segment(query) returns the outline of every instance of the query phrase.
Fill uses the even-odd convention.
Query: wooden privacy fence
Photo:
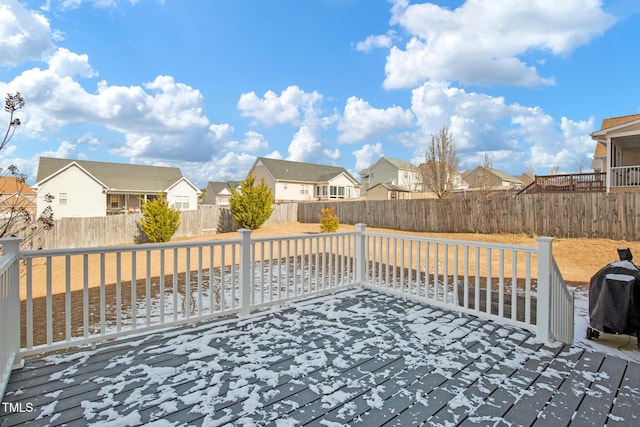
[[[139,225],[142,215],[138,213],[133,214],[111,215],[100,217],[66,218],[56,220],[54,227],[43,236],[42,242],[38,242],[38,246],[32,249],[74,248],[81,247],[114,245],[138,242],[141,236]],[[205,208],[192,211],[182,211],[180,217],[180,226],[174,237],[186,237],[234,231],[238,228],[233,219],[229,208],[225,206],[210,205]],[[297,203],[274,205],[274,212],[264,225],[275,225],[296,222],[298,213]]]
[[[359,201],[324,202],[299,204],[298,221],[309,223],[318,222],[318,215],[321,208],[334,207],[341,223],[349,224],[364,223],[371,227],[430,232],[524,233],[557,237],[592,238],[606,238],[631,241],[640,240],[640,193],[581,193],[577,194],[538,194],[514,196],[499,195],[490,197],[475,196],[463,198],[411,200]]]

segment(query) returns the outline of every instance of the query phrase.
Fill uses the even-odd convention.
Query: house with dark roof
[[[47,206],[44,195],[49,194],[54,197],[52,205],[55,219],[66,217],[89,217],[104,216],[108,214],[140,212],[143,201],[152,199],[162,194],[171,206],[180,210],[197,210],[198,188],[183,176],[180,168],[91,161],[42,157],[39,161],[36,186],[38,213]]]
[[[273,193],[275,202],[320,200],[331,199],[350,199],[360,196],[360,184],[347,170],[341,167],[258,157],[250,170],[256,178],[257,183],[263,178]]]
[[[596,145],[592,165],[592,169],[597,172],[606,172],[606,191],[620,191],[640,189],[640,113],[632,115],[622,116],[604,119],[600,130],[596,131],[591,134],[592,139],[596,141]]]
[[[397,186],[407,191],[417,191],[421,183],[419,168],[407,161],[397,159],[389,158],[382,156],[376,163],[360,172],[362,186],[364,192],[380,183]]]
[[[208,182],[202,202],[203,204],[218,205],[229,205],[229,198],[232,196],[231,189],[239,189],[240,181],[215,182],[211,181]]]

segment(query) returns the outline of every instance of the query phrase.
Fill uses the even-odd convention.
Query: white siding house
[[[197,210],[198,189],[184,177],[178,168],[162,167],[52,158],[40,158],[38,170],[37,182],[34,188],[37,192],[37,212],[42,212],[48,205],[45,200],[47,193],[54,197],[51,204],[55,219],[66,217],[93,217],[119,213],[139,212],[143,201],[154,198],[161,194],[166,198],[169,204],[181,210]]]
[[[251,169],[258,183],[262,178],[272,191],[276,202],[295,201],[306,201],[328,199],[348,199],[358,197],[360,193],[360,185],[355,178],[348,173],[344,168],[340,167],[264,158],[258,158]]]
[[[421,183],[420,173],[418,168],[409,162],[401,160],[381,157],[375,164],[360,172],[363,191],[367,191],[367,189],[372,188],[379,183],[398,186],[408,191],[417,191]]]

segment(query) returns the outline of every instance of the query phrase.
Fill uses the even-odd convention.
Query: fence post
[[[364,233],[366,229],[366,224],[359,223],[355,225],[356,227],[356,236],[355,259],[356,265],[355,272],[356,276],[355,281],[357,286],[364,287],[365,281],[365,264],[366,260],[365,239]]]
[[[536,338],[540,341],[547,342],[551,341],[551,281],[552,259],[552,244],[553,238],[549,237],[537,237],[538,247],[537,298]]]
[[[238,229],[241,238],[240,247],[239,274],[240,307],[240,316],[246,316],[250,314],[251,310],[251,236],[252,230],[244,229]]]

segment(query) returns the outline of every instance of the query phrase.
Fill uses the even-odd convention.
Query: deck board
[[[82,350],[27,361],[24,367],[13,372],[3,402],[33,404],[34,412],[7,412],[0,408],[0,425],[85,425],[97,422],[116,422],[138,425],[160,420],[178,425],[281,424],[318,426],[333,423],[352,425],[485,425],[499,421],[522,425],[569,425],[572,421],[576,425],[621,425],[640,418],[640,365],[567,345],[543,345],[534,341],[531,332],[371,291],[350,292],[269,311],[244,319],[223,319],[192,327],[169,330],[104,344],[95,350]]]

